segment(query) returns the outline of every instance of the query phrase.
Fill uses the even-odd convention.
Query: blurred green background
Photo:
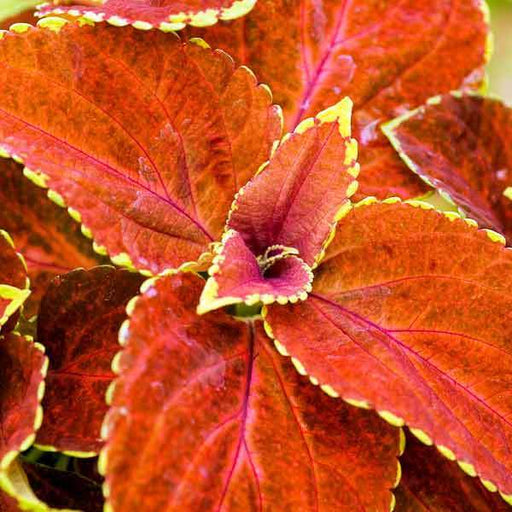
[[[508,0],[489,0],[489,4],[491,11],[491,24],[494,35],[494,45],[495,49],[489,68],[490,92],[496,94],[506,100],[512,106],[512,1]]]

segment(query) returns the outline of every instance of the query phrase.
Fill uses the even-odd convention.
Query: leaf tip
[[[351,125],[353,102],[349,97],[345,97],[334,105],[317,114],[316,118],[322,123],[329,123],[338,122],[339,130],[340,135],[345,138],[349,138],[351,135]]]

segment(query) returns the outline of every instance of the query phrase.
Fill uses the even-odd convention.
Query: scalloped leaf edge
[[[309,266],[301,260],[298,256],[292,255],[300,260],[304,269],[309,274],[309,282],[298,292],[290,296],[266,294],[253,294],[242,297],[218,297],[218,284],[214,276],[222,274],[219,265],[226,257],[222,254],[226,242],[236,234],[235,230],[230,229],[224,232],[220,243],[215,246],[214,251],[215,254],[212,260],[212,264],[208,270],[209,277],[203,289],[197,309],[199,315],[230,305],[243,303],[248,306],[252,306],[259,303],[266,304],[271,304],[276,302],[282,305],[295,302],[306,300],[308,293],[312,290],[313,273]]]
[[[436,186],[431,179],[426,176],[420,171],[419,167],[408,155],[403,149],[402,145],[395,134],[395,130],[403,123],[420,113],[424,113],[427,106],[438,105],[441,101],[443,96],[450,95],[457,99],[465,97],[469,97],[485,99],[493,99],[500,102],[506,106],[502,98],[494,95],[484,95],[478,92],[456,90],[442,95],[437,95],[429,98],[424,105],[411,110],[381,125],[382,131],[407,167],[423,181],[427,185],[439,193],[440,196],[452,206],[461,217],[466,218],[467,214],[465,211],[442,186]],[[503,195],[512,201],[512,187],[508,187],[503,191]]]
[[[188,25],[194,27],[208,27],[214,25],[220,20],[227,21],[236,19],[246,15],[254,8],[257,0],[235,0],[233,4],[228,8],[214,9],[208,9],[194,13],[192,12],[179,12],[173,15],[168,16],[167,21],[163,21],[156,25],[146,21],[140,20],[135,18],[129,19],[114,15],[107,18],[105,13],[101,11],[101,5],[96,8],[84,6],[65,9],[57,7],[50,9],[44,13],[40,11],[53,5],[47,2],[37,6],[36,16],[41,17],[56,15],[68,15],[88,24],[100,22],[105,22],[113,26],[122,27],[130,25],[136,29],[145,31],[154,29],[158,29],[163,32],[175,32],[183,29]]]
[[[283,344],[275,337],[271,327],[267,320],[267,307],[263,305],[262,314],[262,319],[264,323],[264,329],[267,335],[273,342],[277,350],[282,356],[291,358],[291,362],[300,375],[307,376],[312,384],[320,387],[322,391],[332,398],[340,398],[350,405],[360,408],[374,410],[385,421],[391,425],[401,429],[406,426],[411,433],[421,442],[428,446],[435,446],[444,457],[451,461],[455,461],[463,472],[472,477],[477,477],[488,491],[497,492],[506,503],[512,506],[512,494],[507,494],[500,491],[496,484],[478,474],[475,468],[472,464],[458,458],[450,448],[437,444],[425,431],[406,424],[404,419],[387,410],[379,410],[367,401],[352,397],[342,396],[334,390],[331,386],[320,383],[318,379],[311,375],[302,363],[296,358],[291,356]],[[354,204],[352,208],[359,208],[374,204],[394,204],[399,203],[426,210],[433,210],[447,218],[452,222],[462,221],[477,231],[485,233],[490,241],[500,245],[506,250],[512,250],[512,247],[506,247],[506,240],[501,234],[491,230],[479,228],[478,223],[474,220],[463,216],[455,212],[439,210],[429,203],[417,199],[403,200],[398,197],[392,197],[382,200],[369,196]],[[394,504],[390,511],[394,510]]]

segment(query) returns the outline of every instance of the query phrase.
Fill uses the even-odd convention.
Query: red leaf
[[[80,270],[55,278],[42,300],[38,321],[38,340],[45,345],[51,363],[46,381],[47,389],[43,403],[44,421],[37,435],[37,443],[60,451],[83,452],[97,452],[102,444],[99,433],[106,410],[105,393],[113,377],[111,370],[111,361],[118,349],[117,334],[125,316],[126,303],[137,293],[142,280],[140,275],[124,270],[117,270],[111,267],[101,266],[88,271]]]
[[[391,149],[380,133],[379,124],[423,103],[431,96],[461,88],[476,89],[482,81],[486,52],[487,27],[483,4],[480,0],[439,0],[435,2],[423,0],[378,0],[356,1],[325,0],[317,2],[304,2],[297,0],[259,0],[252,12],[241,20],[203,30],[194,30],[192,34],[200,34],[214,47],[225,49],[239,62],[250,66],[273,90],[277,103],[283,106],[287,129],[292,130],[300,120],[331,105],[344,96],[349,96],[354,102],[355,137],[360,143],[362,172],[360,193],[371,191],[385,197],[391,188],[409,197],[422,191],[422,184],[407,173],[404,167],[395,156],[393,168],[387,162],[393,158]],[[378,183],[373,182],[371,174],[366,171],[366,166],[378,168]],[[390,154],[382,161],[384,151]]]
[[[94,253],[90,242],[81,234],[79,225],[71,219],[67,212],[50,201],[43,190],[29,182],[23,175],[21,166],[12,161],[1,159],[0,164],[0,225],[10,233],[14,240],[16,247],[23,256],[27,264],[32,293],[24,308],[25,316],[30,317],[37,313],[38,304],[49,283],[56,275],[68,272],[78,267],[90,268],[106,260]]]
[[[411,169],[431,185],[446,192],[471,217],[478,221],[480,225],[505,233],[508,238],[512,237],[512,187],[508,189],[510,196],[506,198],[505,191],[512,186],[512,110],[499,100],[471,95],[454,94],[433,98],[428,104],[393,121],[385,127],[386,133]]]
[[[443,457],[434,448],[425,446],[412,437],[408,437],[405,452],[401,460],[403,474],[399,486],[395,492],[397,499],[396,512],[510,512],[510,507],[496,494],[491,494],[477,478],[473,478],[463,473],[457,465]]]
[[[466,472],[474,472],[498,486],[503,493],[512,494],[512,424],[508,418],[512,413],[510,397],[512,386],[510,341],[512,337],[510,314],[512,307],[512,253],[490,239],[503,242],[499,235],[476,230],[473,223],[403,204],[381,204],[357,207],[339,222],[336,236],[315,276],[313,291],[303,304],[269,307],[266,318],[280,345],[300,362],[307,372],[326,386],[326,391],[374,408],[386,419],[397,426],[404,423],[422,431],[450,457],[459,459]]]
[[[124,26],[131,24],[138,29],[147,30],[156,27],[166,32],[180,30],[187,25],[202,27],[215,24],[219,20],[232,20],[245,15],[253,8],[256,0],[112,0],[54,0],[38,7],[41,15],[56,14],[64,14],[76,17],[84,17],[88,20],[95,21],[106,21],[115,26]]]
[[[9,318],[18,311],[30,294],[29,285],[25,264],[21,256],[15,251],[14,244],[10,236],[6,231],[0,230],[0,327],[6,326],[2,332],[12,330],[16,324],[10,321],[8,325],[5,325]]]
[[[7,33],[0,43],[0,64],[4,72],[0,76],[0,147],[24,160],[29,168],[45,172],[40,179],[65,200],[68,205],[77,210],[99,244],[106,247],[116,263],[133,263],[136,267],[156,272],[197,259],[221,233],[233,195],[268,157],[271,146],[281,131],[278,109],[272,106],[268,88],[258,86],[252,73],[246,68],[235,68],[230,58],[222,52],[213,51],[200,44],[183,44],[176,36],[157,32],[143,33],[131,28],[119,29],[102,26],[81,28],[70,24],[56,33],[51,30],[22,27],[23,34]],[[19,97],[20,88],[31,93]]]
[[[39,428],[42,417],[40,403],[44,389],[43,381],[47,365],[47,360],[43,352],[42,347],[25,338],[15,334],[9,334],[0,339],[0,367],[2,371],[0,390],[0,430],[2,434],[0,438],[0,471],[6,470],[19,452],[27,449],[35,439],[35,431]]]
[[[113,406],[104,425],[108,440],[99,465],[105,469],[109,504],[114,512],[142,508],[147,512],[164,510],[239,511],[291,510],[296,511],[365,510],[388,511],[392,497],[389,491],[396,478],[396,456],[399,450],[399,431],[388,426],[368,411],[358,411],[328,397],[295,372],[288,361],[275,353],[258,324],[238,322],[222,311],[200,317],[194,313],[203,282],[189,273],[162,278],[144,285],[145,295],[138,300],[128,329],[123,337],[125,348],[119,360],[120,377],[113,393]],[[137,465],[131,463],[134,452],[137,456]]]
[[[20,512],[21,510],[18,506],[16,500],[12,498],[7,494],[0,490],[0,512]]]
[[[358,187],[355,179],[359,171],[356,140],[350,138],[351,101],[347,98],[313,118],[307,119],[280,145],[267,166],[258,173],[237,195],[227,225],[241,234],[250,250],[256,255],[263,255],[268,248],[276,244],[298,249],[300,257],[310,266],[318,262],[322,255],[322,249],[340,214],[344,212],[349,204],[348,198],[352,196]]]
[[[200,314],[231,304],[244,303],[253,305],[259,302],[268,303],[276,301],[286,303],[290,300],[295,303],[298,299],[305,300],[310,289],[313,275],[309,267],[297,255],[298,251],[282,246],[271,246],[264,255],[258,258],[249,250],[240,234],[233,230],[229,230],[223,237],[217,256],[213,260],[213,264],[209,271],[210,276],[203,290],[198,308]]]
[[[34,492],[38,498],[53,509],[80,510],[84,512],[101,512],[103,509],[103,498],[101,486],[95,482],[76,473],[56,469],[39,464],[24,463],[23,468],[27,474],[28,480]]]

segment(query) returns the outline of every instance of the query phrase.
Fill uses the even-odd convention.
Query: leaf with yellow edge
[[[192,29],[190,35],[204,37],[212,46],[224,49],[240,63],[250,66],[273,90],[277,103],[283,106],[286,129],[291,131],[305,118],[335,103],[347,95],[354,101],[354,135],[360,144],[361,160],[361,195],[414,197],[427,190],[426,186],[406,168],[380,130],[380,124],[422,104],[431,96],[458,89],[477,90],[483,82],[485,65],[490,53],[487,5],[481,0],[305,0],[259,0],[254,8],[245,18],[203,29]]]
[[[424,512],[428,511],[445,512],[510,512],[510,508],[491,485],[486,482],[487,487],[477,478],[465,474],[455,462],[447,460],[434,447],[427,447],[411,436],[407,438],[405,453],[401,456],[402,476],[399,486],[394,492],[397,500],[395,512]]]
[[[264,333],[260,322],[239,322],[222,311],[199,316],[194,312],[204,281],[190,273],[160,278],[143,287],[145,292],[135,304],[129,326],[122,333],[124,348],[118,360],[119,378],[112,394],[112,407],[106,418],[103,431],[107,441],[100,458],[100,467],[106,474],[107,510],[122,512],[139,508],[147,512],[174,510],[210,512],[251,511],[350,512],[366,510],[388,512],[393,499],[390,489],[396,484],[398,467],[396,458],[400,450],[400,432],[378,418],[373,412],[356,409],[329,397],[296,373],[290,361],[278,355]],[[133,455],[137,453],[137,463],[133,464]]]
[[[510,398],[512,387],[512,251],[503,248],[503,240],[457,217],[426,209],[428,204],[373,203],[368,201],[349,212],[339,223],[336,235],[315,275],[312,291],[305,302],[285,306],[269,305],[265,316],[272,333],[286,352],[298,360],[305,371],[324,385],[329,393],[365,403],[393,425],[407,425],[443,449],[443,453],[458,460],[465,470],[492,482],[503,494],[512,494],[512,405]]]
[[[29,284],[25,263],[21,255],[16,252],[12,238],[6,231],[0,229],[0,327],[5,326],[3,332],[14,329],[13,321],[6,325],[10,317],[16,313],[30,295]],[[13,319],[15,324],[16,318]]]
[[[512,109],[499,100],[475,95],[454,93],[429,99],[427,104],[392,121],[383,127],[387,136],[410,168],[432,186],[443,191],[471,218],[475,219],[481,227],[489,228],[504,234],[512,241],[512,202],[510,194],[512,189]]]
[[[0,473],[6,471],[19,452],[28,449],[35,439],[35,432],[39,429],[42,419],[42,409],[40,405],[44,391],[44,385],[43,381],[47,370],[48,361],[44,354],[42,346],[26,338],[16,334],[11,333],[0,338],[0,366],[2,373],[0,389],[0,430],[2,434],[0,438]]]
[[[56,32],[47,28],[28,28],[21,33],[7,33],[0,41],[0,65],[5,72],[0,74],[0,149],[20,159],[50,188],[53,199],[66,204],[80,214],[86,232],[108,251],[114,262],[155,273],[197,260],[221,234],[234,194],[268,158],[274,142],[281,134],[280,110],[273,105],[269,89],[258,84],[252,72],[245,68],[237,68],[225,53],[207,48],[204,44],[184,43],[175,35],[156,32],[143,33],[128,27],[121,29],[106,26],[84,27],[69,23]],[[19,95],[20,89],[30,90],[30,94]]]
[[[153,28],[158,28],[165,32],[181,30],[187,25],[199,27],[211,26],[221,20],[231,20],[244,16],[254,7],[257,0],[113,0],[54,0],[38,5],[38,15],[43,16],[55,14],[60,14],[78,18],[82,17],[89,21],[96,22],[105,21],[114,26],[122,27],[130,24],[139,30],[149,30]]]

